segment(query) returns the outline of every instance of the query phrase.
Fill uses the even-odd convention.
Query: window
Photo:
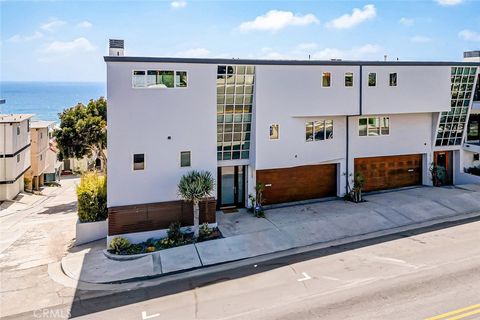
[[[144,170],[145,168],[145,155],[143,154],[134,154],[133,157],[133,170]]]
[[[183,151],[181,152],[180,153],[180,167],[190,167],[191,165],[191,152],[189,151]]]
[[[181,88],[185,88],[188,84],[187,75],[187,71],[160,70],[134,70],[132,77],[132,84],[134,88],[175,88],[173,87]]]
[[[40,161],[44,160],[43,159],[43,155],[41,153],[40,155]]]
[[[389,85],[392,86],[397,86],[397,73],[390,73],[389,78]]]
[[[369,73],[368,76],[368,86],[376,86],[376,73]]]
[[[374,136],[389,135],[389,129],[390,125],[389,121],[389,117],[369,117],[367,118],[360,118],[358,126],[359,132],[359,136]]]
[[[17,157],[17,163],[21,162],[20,161],[20,157],[21,159],[20,154],[18,154]]]
[[[17,126],[16,129],[17,135],[20,135],[20,126]]]
[[[187,87],[187,72],[185,71],[176,71],[175,83],[175,87]]]
[[[28,119],[27,122],[27,132],[30,132],[30,119]]]
[[[40,132],[40,139],[43,139],[43,132]]]
[[[270,140],[278,140],[279,138],[279,125],[277,124],[273,124],[271,125],[270,126]]]
[[[320,121],[308,122],[306,124],[306,142],[317,141],[328,140],[333,139],[333,120],[318,120]]]
[[[345,73],[345,87],[353,87],[353,74],[352,72],[349,72]]]
[[[322,78],[322,87],[330,87],[331,85],[331,73],[329,72],[324,72]]]

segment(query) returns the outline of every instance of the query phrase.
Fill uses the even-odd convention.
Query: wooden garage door
[[[256,175],[257,182],[265,184],[265,190],[263,194],[264,200],[264,204],[272,204],[334,196],[336,195],[336,180],[337,182],[336,164],[327,164],[325,165],[318,165],[304,166],[289,168],[262,170],[257,170]]]
[[[370,191],[395,188],[418,185],[422,183],[422,154],[414,154],[412,155],[406,155],[379,157],[359,158],[354,160],[355,169],[354,167],[355,173],[360,172],[365,179],[364,191]]]

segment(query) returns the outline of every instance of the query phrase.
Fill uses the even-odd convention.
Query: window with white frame
[[[279,138],[279,124],[272,124],[270,125],[269,136],[270,140],[278,140]]]
[[[345,87],[353,87],[353,73],[351,72],[346,72],[345,75]]]
[[[390,124],[389,117],[369,117],[367,118],[360,118],[358,125],[359,132],[359,136],[384,136],[389,135]]]
[[[145,168],[145,154],[134,154],[133,157],[133,170],[144,170]]]
[[[333,120],[319,120],[317,121],[306,122],[306,133],[305,137],[307,142],[316,141],[329,140],[333,139]]]
[[[322,87],[330,87],[331,85],[331,73],[329,72],[323,72],[322,77]]]
[[[161,70],[134,70],[132,74],[132,86],[135,88],[186,88],[188,85],[188,78],[187,71]]]
[[[397,86],[397,73],[390,73],[389,76],[389,85],[392,86]]]

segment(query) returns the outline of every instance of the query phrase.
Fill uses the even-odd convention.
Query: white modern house
[[[30,119],[33,115],[25,114],[0,114],[0,201],[7,200],[11,200],[16,197],[18,193],[24,189],[24,174],[29,170],[31,165],[30,150],[31,143],[30,140]]]
[[[183,207],[177,193],[177,184],[183,174],[193,169],[210,171],[216,179],[215,208],[248,206],[248,194],[253,194],[257,182],[265,185],[264,197],[266,205],[344,195],[352,186],[355,173],[361,173],[366,179],[365,191],[371,191],[410,186],[432,184],[429,169],[432,163],[446,169],[445,184],[455,184],[463,171],[465,135],[479,73],[480,61],[453,62],[269,60],[168,58],[124,56],[123,40],[110,40],[110,55],[105,57],[107,68],[108,128],[108,184],[109,236],[142,232],[151,233],[179,217],[183,220],[190,209]],[[211,203],[205,203],[203,220],[211,222]]]

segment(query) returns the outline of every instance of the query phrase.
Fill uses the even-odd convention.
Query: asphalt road
[[[71,316],[80,319],[288,319],[422,319],[433,317],[437,319],[480,319],[480,222],[475,221],[437,230],[423,230],[419,233],[405,234],[355,244],[294,257],[278,259],[267,264],[253,265],[219,274],[168,283],[89,300],[73,302]]]

